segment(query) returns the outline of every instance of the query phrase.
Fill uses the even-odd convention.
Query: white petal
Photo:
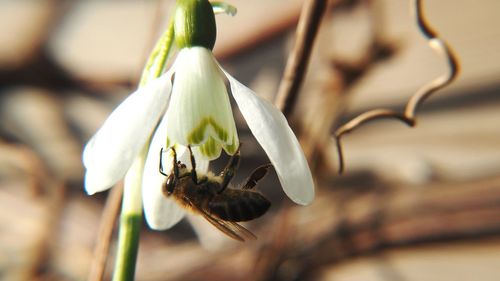
[[[166,197],[162,192],[162,188],[167,178],[159,172],[160,154],[161,148],[165,146],[166,139],[167,135],[166,130],[166,118],[163,118],[152,140],[146,161],[144,169],[142,188],[143,205],[145,213],[145,217],[148,224],[152,229],[163,230],[170,228],[179,222],[183,217],[185,212],[174,200]],[[172,167],[172,161],[163,161],[163,171],[168,174]],[[185,148],[179,147],[177,152],[180,154],[184,153]],[[165,154],[170,155],[168,149]]]
[[[83,153],[83,163],[87,170],[85,177],[85,187],[88,194],[92,194],[109,188],[124,176],[142,147],[151,134],[157,124],[162,113],[165,112],[171,88],[171,73],[167,73],[158,79],[152,81],[146,86],[140,88],[126,99],[115,109],[86,146]]]
[[[238,146],[238,139],[233,115],[224,81],[224,76],[214,59],[211,51],[202,47],[183,48],[179,53],[175,63],[175,75],[170,104],[167,112],[168,118],[169,136],[173,142],[185,145],[190,144],[194,146],[204,144],[211,136],[215,145],[206,146],[204,150],[206,159],[215,159],[220,155],[221,145],[231,154],[235,153]]]
[[[312,202],[314,198],[314,186],[312,176],[306,160],[300,145],[283,114],[270,103],[257,96],[254,92],[243,85],[227,73],[225,73],[229,80],[232,94],[241,112],[253,134],[268,156],[276,171],[285,193],[290,199],[299,204],[306,205]]]
[[[195,157],[196,163],[196,170],[198,174],[205,174],[208,172],[209,164],[210,161],[206,160],[202,154],[198,151],[195,149],[193,149],[193,153]],[[188,168],[191,168],[190,157],[189,159],[189,154],[187,151],[182,155],[179,158],[181,162],[185,163]]]

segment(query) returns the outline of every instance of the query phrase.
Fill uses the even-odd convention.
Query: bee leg
[[[159,165],[159,173],[163,175],[164,176],[168,177],[169,175],[164,172],[163,167],[162,160],[163,150],[163,146],[160,151],[160,155],[159,160],[160,158]]]
[[[223,192],[225,190],[229,183],[232,179],[235,173],[235,171],[239,163],[240,159],[240,147],[238,147],[238,149],[234,155],[230,158],[224,169],[220,174],[219,176],[223,178],[221,186],[221,189],[217,192],[219,193]]]
[[[188,145],[188,147],[190,154],[190,158],[192,169],[191,173],[192,181],[196,184],[198,184],[198,182],[196,170],[196,164],[195,159],[193,155],[192,150],[190,145]]]
[[[174,147],[172,145],[171,149],[173,153],[173,171],[175,180],[177,180],[179,177],[179,168],[178,164],[176,151]]]
[[[163,171],[163,167],[161,159],[163,148],[161,149],[160,154],[160,173],[165,176],[167,176],[167,180],[163,187],[163,192],[168,196],[173,193],[174,188],[176,184],[177,180],[179,176],[179,169],[177,163],[177,155],[174,147],[172,145],[171,149],[173,153],[173,165],[172,172],[168,175]]]
[[[257,184],[267,173],[269,169],[269,168],[273,166],[273,165],[269,163],[259,167],[254,170],[247,180],[246,184],[241,188],[244,189],[250,189],[254,188]]]

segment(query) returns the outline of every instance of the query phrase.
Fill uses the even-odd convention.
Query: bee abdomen
[[[211,200],[208,206],[210,213],[218,217],[223,220],[236,222],[252,220],[261,216],[268,211],[271,204],[269,200],[259,193],[251,191],[231,190],[231,192],[217,195]]]

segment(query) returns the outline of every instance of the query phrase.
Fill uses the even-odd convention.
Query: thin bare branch
[[[441,39],[428,23],[423,14],[422,9],[422,0],[415,0],[415,15],[417,23],[421,31],[428,39],[429,46],[439,53],[443,54],[447,60],[449,68],[449,73],[443,75],[430,82],[429,84],[425,85],[410,98],[405,110],[405,116],[413,120],[415,117],[416,112],[419,106],[434,92],[449,85],[458,75],[459,71],[459,63],[457,58],[447,43]]]
[[[421,87],[409,100],[405,109],[404,114],[392,110],[384,109],[377,109],[366,112],[354,118],[336,130],[334,136],[336,140],[339,157],[339,173],[342,173],[344,169],[344,159],[340,140],[343,135],[370,121],[382,119],[395,119],[401,121],[412,128],[416,123],[416,113],[422,103],[435,92],[450,84],[457,76],[459,72],[459,65],[457,57],[446,42],[443,39],[439,38],[437,34],[428,23],[424,17],[421,0],[414,0],[416,22],[424,36],[427,37],[429,46],[438,52],[443,54],[447,60],[449,72],[443,75],[438,77],[429,83]]]
[[[114,227],[120,211],[120,208],[123,191],[123,184],[119,183],[113,188],[108,196],[101,220],[99,231],[98,240],[94,250],[94,254],[88,279],[90,281],[99,281],[103,280],[107,260]]]
[[[322,0],[307,0],[304,5],[297,28],[295,45],[287,61],[283,77],[281,81],[275,103],[276,105],[283,113],[287,117],[291,114],[298,95],[299,90],[306,72],[311,52],[318,29],[328,1]]]

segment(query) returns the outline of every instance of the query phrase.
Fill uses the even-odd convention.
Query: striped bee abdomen
[[[261,216],[268,210],[271,204],[270,201],[261,194],[257,192],[249,190],[227,188],[223,193],[215,195],[208,204],[208,212],[223,220],[236,222],[252,220]]]

